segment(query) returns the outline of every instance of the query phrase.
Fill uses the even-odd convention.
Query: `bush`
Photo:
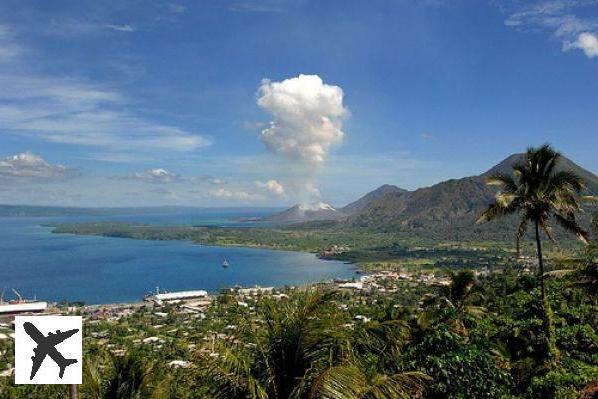
[[[417,367],[423,372],[432,377],[433,381],[429,386],[426,397],[435,398],[459,399],[472,398],[481,398],[496,399],[508,394],[512,385],[508,372],[499,368],[495,359],[488,349],[471,342],[467,344],[462,336],[452,332],[445,326],[441,326],[427,334],[420,342],[412,347],[407,355],[410,360],[409,365],[412,369]]]
[[[598,378],[598,367],[587,365],[581,362],[573,361],[568,361],[563,367],[549,372],[541,376],[533,377],[527,392],[526,397],[530,399],[576,399],[581,389],[590,382]]]

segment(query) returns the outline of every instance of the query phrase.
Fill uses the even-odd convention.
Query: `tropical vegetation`
[[[572,399],[597,397],[598,385],[598,212],[594,215],[590,234],[577,222],[584,199],[591,199],[584,189],[583,180],[570,171],[557,170],[560,155],[548,145],[529,150],[521,162],[514,164],[512,173],[499,172],[488,177],[488,183],[500,186],[496,199],[480,216],[480,221],[490,221],[506,215],[508,222],[517,219],[512,231],[517,245],[527,239],[526,228],[532,224],[536,256],[520,256],[519,251],[510,251],[507,244],[485,243],[465,248],[457,246],[412,247],[390,240],[386,234],[355,232],[354,259],[369,259],[373,269],[391,265],[414,278],[404,278],[397,273],[384,274],[366,289],[352,289],[331,283],[245,295],[236,290],[225,290],[201,311],[192,311],[182,304],[141,305],[106,311],[95,307],[62,308],[64,313],[82,314],[85,319],[84,378],[78,392],[82,398],[105,399],[161,398],[326,399],[470,399]],[[0,377],[0,399],[43,398],[65,398],[67,390],[65,386],[15,386],[10,376]],[[572,232],[588,244],[580,251],[545,254],[542,237],[557,240],[550,221],[556,222],[562,230]],[[0,342],[0,372],[14,364],[12,341],[3,338]],[[209,228],[167,230],[168,234],[200,237],[213,234]],[[160,235],[166,231],[115,226],[113,233]],[[290,237],[302,237],[302,245],[314,245],[323,235],[282,231]],[[106,230],[106,225],[77,227],[94,234]],[[331,233],[328,243],[341,237]],[[392,263],[407,258],[407,264]],[[385,240],[376,247],[377,239]]]

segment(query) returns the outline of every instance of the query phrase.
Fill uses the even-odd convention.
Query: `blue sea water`
[[[144,295],[157,287],[170,291],[200,289],[216,292],[222,288],[238,285],[284,286],[329,280],[336,277],[347,278],[354,275],[356,267],[339,262],[319,260],[314,254],[260,249],[203,246],[181,241],[156,241],[59,234],[54,234],[48,225],[97,221],[121,221],[152,224],[231,225],[247,225],[238,221],[245,217],[261,216],[262,210],[198,210],[192,212],[171,210],[158,213],[102,216],[41,217],[0,217],[0,290],[5,290],[5,299],[11,298],[11,289],[17,289],[24,297],[50,301],[82,301],[88,304],[140,301]],[[221,268],[224,258],[231,264],[229,268]]]

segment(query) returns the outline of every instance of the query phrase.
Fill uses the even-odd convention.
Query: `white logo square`
[[[81,384],[82,380],[82,317],[78,316],[15,316],[15,384]]]

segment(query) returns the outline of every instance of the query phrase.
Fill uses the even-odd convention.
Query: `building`
[[[208,297],[207,291],[203,290],[194,290],[192,291],[183,291],[167,293],[157,293],[146,297],[145,300],[153,301],[158,304],[161,304],[165,302],[170,302],[188,300]]]
[[[47,310],[48,306],[47,302],[35,301],[28,302],[27,300],[22,302],[10,303],[0,303],[0,316],[4,316],[21,314],[26,313],[36,313],[43,312]]]

